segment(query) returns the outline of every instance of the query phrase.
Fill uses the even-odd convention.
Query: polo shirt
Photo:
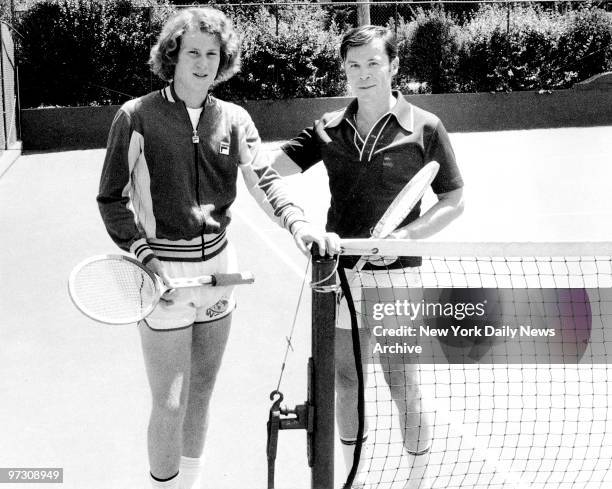
[[[432,184],[433,191],[438,194],[452,191],[464,185],[447,132],[438,117],[409,103],[399,92],[393,91],[398,103],[375,123],[363,140],[357,132],[355,120],[358,104],[356,98],[344,109],[326,114],[316,123],[282,146],[283,150],[304,172],[322,159],[328,173],[331,198],[326,227],[328,231],[337,233],[341,238],[369,238],[373,228],[400,191],[423,166],[434,160],[440,164],[440,169]],[[400,225],[404,226],[421,216],[420,201]],[[412,259],[409,266],[415,266],[421,261]]]

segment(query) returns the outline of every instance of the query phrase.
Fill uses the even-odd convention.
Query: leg
[[[351,329],[336,328],[335,358],[336,406],[336,418],[348,475],[353,463],[353,457],[359,422],[357,407],[358,399],[358,382],[352,343]],[[369,333],[365,330],[360,330],[360,339],[362,360],[368,355]],[[365,460],[365,442],[362,446],[360,468]],[[364,386],[367,382],[367,365],[363,365]],[[368,426],[366,417],[364,428],[364,439],[367,435]],[[355,481],[357,485],[364,476],[359,477],[359,469]]]
[[[229,335],[231,323],[231,314],[223,318],[210,323],[196,324],[193,328],[193,338],[191,354],[191,376],[188,405],[183,430],[183,455],[192,458],[201,458],[208,425],[208,415],[210,401]]]
[[[385,379],[389,386],[391,395],[398,410],[401,429],[403,434],[404,446],[409,453],[418,453],[430,447],[432,436],[432,429],[430,425],[429,414],[426,409],[419,385],[419,375],[418,366],[411,364],[386,364],[381,361]]]
[[[430,485],[426,475],[429,458],[429,451],[433,438],[433,430],[430,411],[426,405],[420,386],[420,372],[418,363],[413,363],[415,359],[403,359],[397,355],[381,353],[379,359],[385,380],[389,387],[391,396],[398,410],[400,426],[404,448],[408,458],[408,463],[411,468],[409,478],[404,485],[404,489],[429,489]],[[388,300],[406,300],[412,303],[418,303],[422,298],[422,286],[418,269],[404,269],[400,271],[392,271],[386,279],[392,287]],[[384,322],[387,327],[396,328],[401,325],[416,327],[419,325],[406,318],[388,317]],[[376,339],[380,344],[391,343],[396,340],[392,337],[385,337]],[[384,280],[379,285],[387,285]]]
[[[433,432],[430,415],[423,399],[420,387],[418,366],[413,364],[398,364],[388,363],[388,359],[381,358],[381,363],[385,379],[390,389],[390,393],[399,413],[399,418],[404,447],[411,469],[409,478],[403,489],[429,489],[426,474],[427,465],[429,460],[429,450],[432,442]]]
[[[182,443],[182,426],[186,410],[189,385],[191,349],[191,327],[176,330],[156,331],[150,328],[142,321],[139,328],[146,370],[152,395],[152,407],[148,430],[148,449],[151,473],[158,479],[169,479],[178,472]]]

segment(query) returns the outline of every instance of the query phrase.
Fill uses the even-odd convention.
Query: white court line
[[[302,279],[304,275],[304,270],[297,266],[294,261],[263,232],[258,227],[253,225],[239,210],[232,209],[232,214],[238,216],[244,224],[248,226],[267,246],[271,248],[273,252],[277,254],[280,259],[288,266],[290,270],[294,272],[299,279]]]
[[[475,454],[479,455],[484,459],[482,464],[495,468],[495,475],[501,475],[504,481],[510,482],[515,489],[526,489],[532,486],[523,480],[522,475],[515,470],[507,463],[494,456],[488,448],[483,448],[481,442],[472,434],[467,431],[464,424],[459,418],[458,414],[455,414],[447,409],[436,409],[436,416],[441,415],[441,420],[448,423],[450,429],[461,435],[461,439],[467,441],[467,446],[461,446],[464,448],[468,448],[474,451]]]
[[[514,489],[528,489],[533,486],[524,480],[522,472],[512,468],[510,463],[500,459],[471,432],[467,429],[460,417],[459,412],[452,411],[439,403],[433,408],[434,416],[434,430],[448,426],[448,436],[460,436],[460,450],[472,450],[477,459],[470,459],[470,463],[481,463],[483,469],[488,468],[492,471],[490,480],[484,486],[482,482],[468,484],[464,487],[475,489],[489,487],[489,484],[497,478],[503,480],[503,488],[508,485]],[[374,382],[383,374],[380,364],[375,364],[372,378]],[[443,478],[449,478],[450,482],[454,481],[459,477],[469,475],[452,473],[439,476]],[[383,434],[380,440],[375,440],[374,445],[382,446],[383,444],[391,442],[391,434],[385,443]],[[396,475],[402,466],[395,469],[386,466],[381,470],[388,473],[395,471]],[[444,462],[445,458],[444,453],[439,463],[440,467],[453,465],[453,462]],[[376,425],[370,427],[371,432],[377,432],[380,428]],[[395,406],[392,406],[393,416],[398,417]],[[390,483],[393,488],[399,479],[395,479]],[[377,383],[375,387],[370,385],[366,390],[380,387]],[[434,434],[433,446],[435,447],[437,439]],[[435,483],[432,487],[442,487]],[[373,461],[369,460],[370,469]],[[377,405],[381,401],[375,400]],[[435,369],[431,372],[435,375]],[[395,430],[400,429],[396,425]],[[383,402],[387,402],[386,397]]]
[[[7,172],[22,154],[22,146],[20,140],[19,142],[14,143],[0,155],[0,178]]]

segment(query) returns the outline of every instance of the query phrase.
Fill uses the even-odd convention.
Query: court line
[[[531,486],[525,482],[523,478],[523,474],[511,468],[510,464],[495,457],[487,447],[483,447],[480,441],[476,436],[469,432],[457,413],[451,411],[444,407],[436,410],[437,414],[441,416],[442,421],[446,421],[452,431],[456,431],[467,444],[461,447],[473,450],[474,454],[479,455],[482,459],[483,467],[490,466],[495,470],[493,477],[498,474],[502,477],[504,482],[509,482],[515,489],[526,489]]]
[[[0,178],[5,175],[12,166],[22,154],[22,146],[20,141],[11,145],[8,149],[4,150],[2,155],[0,157]]]
[[[232,214],[238,216],[245,225],[247,226],[280,258],[299,279],[302,279],[304,275],[304,270],[297,266],[293,260],[272,240],[263,232],[258,227],[253,225],[241,212],[234,207],[232,210]]]

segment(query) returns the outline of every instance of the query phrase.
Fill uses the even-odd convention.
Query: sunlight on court
[[[63,466],[65,489],[125,489],[145,486],[147,466],[145,435],[150,402],[137,331],[132,327],[104,327],[82,316],[71,305],[66,292],[67,275],[74,264],[91,255],[117,252],[99,218],[95,198],[103,150],[24,155],[0,178],[0,200],[5,252],[0,260],[3,279],[9,284],[0,300],[3,315],[0,396],[0,417],[5,420],[0,455],[3,466]],[[556,475],[561,472],[579,488],[607,487],[612,469],[599,452],[612,432],[610,373],[606,365],[550,368],[544,365],[500,365],[480,370],[455,366],[442,365],[423,368],[423,388],[435,411],[436,431],[431,463],[434,468],[434,487],[563,488]],[[450,135],[465,179],[466,212],[437,238],[448,241],[612,240],[612,208],[608,187],[612,177],[612,127],[460,134]],[[207,486],[217,489],[266,487],[265,425],[271,403],[268,396],[277,383],[307,261],[295,248],[289,235],[268,221],[240,184],[230,235],[238,251],[242,269],[255,272],[256,285],[238,291],[239,305],[213,404],[209,440],[205,453]],[[306,399],[306,360],[309,354],[310,302],[308,289],[301,306],[281,389],[290,408]],[[281,432],[276,471],[278,489],[302,489],[310,486],[304,432]],[[371,476],[399,478],[405,474],[397,424],[389,400],[387,412],[378,413],[387,444],[375,449]],[[289,184],[315,222],[324,223],[329,197],[324,170],[320,164],[306,175],[290,177]],[[337,486],[344,477],[341,457],[337,450]],[[570,382],[578,388],[560,392],[559,385]],[[591,483],[581,480],[585,471],[592,475]],[[402,486],[388,481],[384,489]]]

